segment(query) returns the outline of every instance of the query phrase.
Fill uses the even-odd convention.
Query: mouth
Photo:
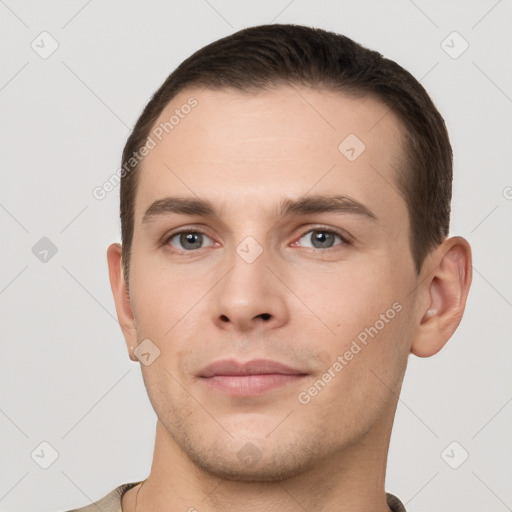
[[[245,397],[259,395],[283,386],[299,382],[308,374],[302,371],[272,360],[254,360],[242,363],[231,359],[217,361],[204,368],[198,375],[202,381],[212,389],[233,396]]]

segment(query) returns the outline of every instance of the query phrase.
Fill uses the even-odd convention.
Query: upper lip
[[[214,362],[202,369],[199,374],[200,377],[211,377],[219,375],[230,376],[240,376],[255,375],[272,374],[295,375],[306,375],[306,372],[293,368],[277,361],[262,359],[252,360],[245,362],[239,362],[233,359],[222,359]]]

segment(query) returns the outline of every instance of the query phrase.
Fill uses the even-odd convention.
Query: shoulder
[[[121,505],[121,499],[125,492],[126,492],[133,487],[139,484],[141,482],[134,482],[123,484],[117,487],[101,499],[84,507],[67,511],[68,512],[98,512],[99,509],[103,512],[122,512]]]
[[[392,511],[393,512],[406,512],[405,506],[403,504],[397,497],[392,494],[388,493],[386,493],[387,504]]]

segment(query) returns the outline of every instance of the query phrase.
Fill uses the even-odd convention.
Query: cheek
[[[178,347],[176,343],[177,337],[168,336],[166,340],[157,340],[160,350],[159,356],[148,366],[141,365],[144,382],[148,395],[159,418],[168,418],[170,409],[185,411],[189,409],[191,404],[189,393],[186,389],[190,383],[189,379],[192,372],[189,361],[194,360],[193,349]]]
[[[362,391],[375,384],[377,377],[372,374],[372,370],[386,381],[393,383],[401,372],[407,360],[408,322],[401,282],[394,278],[390,270],[379,268],[378,270],[360,269],[347,266],[343,269],[332,273],[310,272],[308,285],[302,280],[302,294],[308,307],[315,314],[316,320],[302,320],[305,330],[314,330],[318,333],[316,338],[321,340],[320,357],[326,368],[331,367],[340,357],[345,379],[337,379],[340,385],[347,378],[345,385],[354,385]],[[344,370],[350,366],[350,373]]]
[[[134,314],[138,327],[148,337],[164,338],[172,335],[173,329],[185,319],[188,321],[197,319],[198,310],[197,305],[208,289],[209,283],[203,277],[193,275],[182,267],[171,268],[163,267],[156,261],[148,265],[138,265],[132,275],[131,299]]]
[[[359,332],[372,325],[398,300],[399,292],[393,288],[393,283],[383,278],[387,272],[367,268],[359,268],[348,263],[326,273],[325,268],[316,268],[310,267],[307,272],[297,273],[296,289],[301,290],[300,296],[313,314],[323,321],[325,330],[334,336],[346,339],[356,336]]]

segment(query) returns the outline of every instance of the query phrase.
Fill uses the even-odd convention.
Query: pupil
[[[180,240],[183,247],[188,248],[197,248],[201,246],[201,241],[202,241],[200,233],[189,233],[185,234],[181,234],[181,240]]]
[[[335,236],[331,233],[321,232],[317,232],[314,236],[314,242],[318,242],[318,245],[312,244],[316,247],[329,247],[331,242],[333,241],[333,236]]]

